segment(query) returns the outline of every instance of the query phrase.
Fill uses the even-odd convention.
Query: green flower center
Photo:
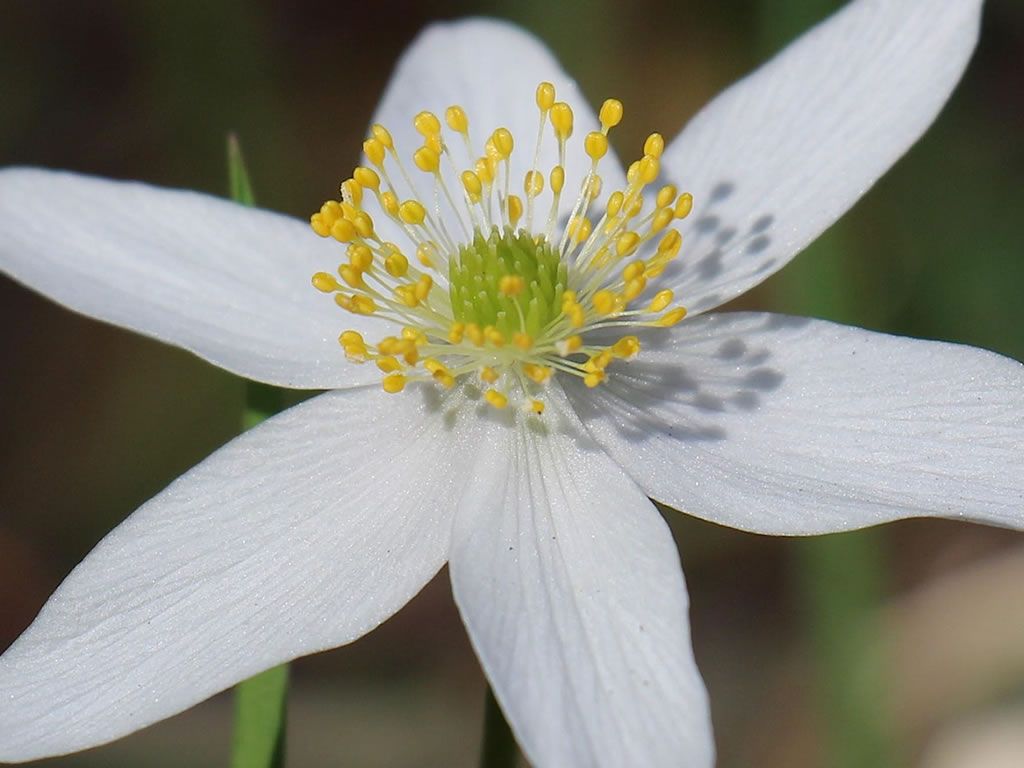
[[[460,248],[456,258],[449,261],[449,292],[454,320],[466,323],[474,323],[482,327],[493,326],[509,338],[515,333],[523,330],[533,338],[538,338],[543,330],[562,313],[561,301],[568,284],[567,266],[543,236],[535,237],[524,231],[515,232],[494,228],[487,237],[476,231],[471,243]]]

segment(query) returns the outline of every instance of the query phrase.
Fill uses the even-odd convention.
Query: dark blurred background
[[[42,3],[0,1],[0,163],[41,165],[226,194],[225,135],[238,132],[260,205],[305,217],[330,195],[355,162],[367,122],[400,50],[431,20],[478,13],[511,18],[545,39],[594,103],[613,95],[625,102],[628,117],[613,137],[622,154],[632,154],[651,129],[672,136],[709,98],[839,3],[744,0],[653,2],[477,2],[391,3],[213,1]],[[692,598],[695,651],[711,692],[722,766],[912,765],[927,768],[999,768],[1024,764],[1024,536],[1004,531],[943,521],[907,521],[866,532],[811,541],[749,536],[667,512],[682,552]],[[239,430],[243,383],[187,354],[74,315],[0,277],[0,649],[15,639],[66,573],[110,529],[147,498]],[[784,271],[735,306],[814,315],[895,333],[970,343],[1024,360],[1024,3],[995,0],[987,4],[980,46],[965,79],[931,131],[838,226]],[[296,663],[289,736],[291,766],[474,766],[484,685],[442,576],[392,621],[354,645]],[[106,748],[48,763],[54,766],[221,766],[228,760],[230,699],[225,696]]]

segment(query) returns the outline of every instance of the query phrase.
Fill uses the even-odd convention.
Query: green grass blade
[[[266,671],[239,684],[235,691],[235,721],[232,745],[231,768],[283,768],[285,761],[286,720],[289,671],[286,664]],[[255,382],[246,382],[246,401],[242,424],[243,430],[251,428],[283,408],[283,393],[276,388]],[[227,149],[229,185],[232,199],[245,205],[253,205],[255,200],[239,143],[233,134],[228,137]]]

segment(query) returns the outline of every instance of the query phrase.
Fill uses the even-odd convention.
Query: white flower
[[[310,288],[310,276],[336,266],[344,250],[301,222],[196,194],[30,169],[0,171],[0,263],[8,274],[73,309],[178,345],[238,374],[280,386],[333,389],[240,436],[170,486],[120,525],[77,567],[0,662],[0,760],[22,761],[98,745],[165,718],[271,665],[354,640],[387,619],[448,561],[454,594],[480,660],[526,755],[535,765],[711,765],[713,749],[706,694],[690,652],[686,593],[673,540],[648,496],[695,515],[750,531],[791,535],[846,530],[903,517],[935,514],[1020,528],[1024,518],[1024,376],[1018,363],[975,348],[896,338],[819,321],[756,313],[702,314],[766,279],[832,223],[915,141],[938,113],[965,68],[977,38],[980,0],[857,0],[708,105],[663,152],[654,139],[639,175],[656,172],[692,193],[693,211],[673,193],[670,218],[684,238],[678,261],[641,248],[646,270],[641,299],[597,240],[565,257],[569,295],[544,310],[538,332],[517,348],[513,332],[456,347],[437,333],[465,335],[471,322],[499,326],[528,305],[533,278],[500,285],[493,266],[453,280],[492,280],[506,315],[480,307],[461,321],[444,273],[406,303],[385,304],[395,287],[415,292],[414,271],[382,268],[385,247],[369,239],[378,260],[369,273],[356,254],[355,291],[322,274],[313,281],[358,313],[349,315]],[[484,163],[479,221],[517,218],[503,181],[510,167],[516,193],[531,166],[547,174],[558,159],[550,127],[569,118],[539,95],[547,126],[534,162],[537,83],[551,83],[576,116],[565,159],[566,190],[578,191],[591,165],[579,138],[600,125],[539,42],[506,24],[476,20],[430,28],[407,51],[378,112],[420,188],[429,189],[435,155],[408,164],[415,147],[448,148],[460,167],[459,112],[442,135],[427,117],[416,134],[409,119],[420,111],[463,105],[477,152],[491,129],[506,126],[518,143],[507,166],[505,135],[494,137],[497,181],[488,191]],[[469,242],[455,213],[476,182],[461,184],[441,157],[453,206],[440,194],[391,218],[374,212],[374,231],[411,254],[410,235],[443,263],[464,264],[445,241]],[[601,163],[601,210],[613,189],[639,199],[610,154]],[[611,316],[633,323],[625,341],[602,359],[603,326]],[[670,330],[645,328],[666,323],[661,289],[688,307],[690,316]],[[548,189],[521,214],[537,234],[547,230]],[[377,357],[395,393],[382,392],[377,365],[349,363],[335,339],[344,328],[350,357]],[[374,345],[391,328],[383,317],[399,317],[414,330]],[[553,230],[554,244],[577,195],[564,195]],[[511,271],[520,276],[558,252],[550,247]],[[572,314],[580,315],[587,357],[574,350]],[[342,203],[372,202],[372,176]],[[331,232],[341,204],[313,222],[322,233]],[[656,221],[611,230],[644,236]],[[389,156],[385,163],[400,191],[408,188]],[[359,276],[378,293],[372,310]]]

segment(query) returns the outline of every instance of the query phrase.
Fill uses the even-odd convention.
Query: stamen
[[[432,201],[427,205],[406,169],[392,135],[384,126],[374,124],[363,146],[368,165],[359,166],[339,186],[340,200],[328,200],[309,219],[315,234],[345,244],[347,261],[311,277],[312,286],[352,314],[379,316],[402,327],[401,337],[387,336],[374,345],[352,330],[341,332],[338,341],[347,359],[357,364],[372,361],[383,374],[382,387],[389,393],[401,392],[410,382],[429,382],[450,389],[464,376],[476,374],[486,387],[483,397],[490,406],[502,410],[514,401],[523,412],[538,417],[545,405],[536,395],[556,373],[578,377],[586,387],[598,387],[617,366],[640,355],[641,341],[629,329],[673,326],[687,315],[670,288],[657,289],[657,279],[681,251],[682,237],[671,223],[691,214],[693,198],[669,183],[645,199],[644,190],[658,178],[665,139],[655,132],[646,137],[642,155],[628,167],[626,187],[609,191],[599,221],[587,215],[604,186],[598,167],[610,152],[609,132],[623,120],[623,105],[610,98],[599,109],[600,130],[589,131],[577,147],[591,160],[564,230],[553,236],[566,179],[565,166],[575,119],[570,105],[557,101],[553,84],[541,82],[534,97],[540,118],[530,167],[522,178],[522,196],[512,193],[512,158],[518,147],[510,130],[498,126],[486,139],[482,155],[474,152],[466,110],[455,104],[446,109],[442,118],[425,110],[412,119],[423,145],[403,149],[417,170],[432,177]],[[383,241],[376,232],[374,215],[386,215],[404,231],[411,248]],[[546,171],[538,167],[542,141],[555,140],[558,163]],[[547,192],[551,203],[544,232],[533,232],[533,212]],[[592,330],[628,329],[602,347],[585,341]],[[457,161],[445,140],[445,130],[461,137],[466,156]],[[388,172],[398,166],[397,183]]]

